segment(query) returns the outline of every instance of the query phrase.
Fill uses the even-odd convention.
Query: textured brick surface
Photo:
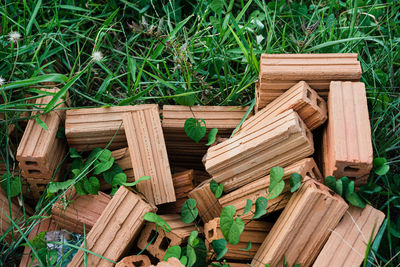
[[[351,205],[340,222],[334,230],[315,261],[313,266],[318,267],[341,266],[345,267],[360,266],[363,261],[369,240],[371,236],[373,241],[385,217],[384,213],[375,209],[372,206],[368,205],[363,209]]]
[[[251,260],[254,256],[264,240],[271,229],[273,224],[268,222],[256,221],[244,221],[246,225],[244,230],[240,237],[240,242],[235,245],[227,244],[228,250],[223,259],[234,260]],[[215,218],[204,225],[204,230],[207,241],[206,244],[212,243],[212,241],[224,238],[220,226],[220,218]],[[242,251],[247,248],[248,242],[251,242],[251,249],[248,251]]]
[[[285,167],[314,153],[312,134],[294,110],[288,110],[270,119],[261,121],[262,127],[257,131],[248,133],[243,132],[215,146],[209,148],[204,160],[207,172],[212,176],[215,181],[224,185],[224,191],[229,192],[268,174],[270,169],[275,166]]]
[[[56,138],[57,132],[65,117],[65,110],[54,110],[47,114],[40,115],[39,117],[47,126],[48,130],[46,130],[37,123],[35,119],[31,119],[28,123],[18,148],[16,157],[19,162],[19,166],[24,177],[48,179],[52,177],[53,173],[62,160],[66,153],[66,142],[62,139]],[[35,100],[38,107],[44,108],[54,96],[46,96]],[[58,104],[57,108],[66,107],[61,99],[56,103]],[[59,89],[43,89],[42,90],[53,93],[59,92]],[[38,111],[33,111],[31,115],[32,116],[39,114]]]
[[[111,199],[111,196],[99,191],[97,195],[78,195],[74,188],[64,193],[65,199],[64,197],[54,204],[52,208],[52,216],[54,221],[62,228],[72,232],[81,234],[88,233],[92,228]]]
[[[289,202],[269,233],[254,257],[252,263],[256,267],[268,264],[272,267],[282,266],[282,261],[284,256],[289,266],[299,263],[303,266],[310,266],[316,258],[331,233],[331,230],[335,228],[339,221],[346,211],[348,207],[345,201],[339,196],[335,194],[322,184],[312,179],[310,179],[302,185],[298,191],[294,193]]]
[[[100,216],[86,238],[86,248],[91,251],[111,260],[116,261],[125,253],[139,233],[144,223],[144,214],[148,212],[156,212],[157,208],[143,200],[143,198],[124,187],[120,187]],[[87,254],[87,261],[89,266],[113,266],[113,263],[91,254]],[[82,250],[79,250],[70,263],[68,267],[84,266],[84,254]]]
[[[65,133],[70,147],[74,147],[79,151],[89,151],[97,147],[105,148],[112,139],[113,141],[108,148],[112,150],[128,147],[125,135],[124,125],[122,123],[122,113],[132,111],[149,109],[155,105],[150,104],[148,105],[122,106],[103,108],[87,108],[83,109],[67,110],[66,114]]]
[[[160,260],[163,259],[166,251],[170,246],[180,245],[186,241],[189,236],[191,232],[196,230],[194,223],[188,224],[181,221],[181,216],[176,214],[170,214],[166,215],[160,215],[168,224],[171,228],[171,232],[166,232],[161,229],[157,226],[158,236],[154,239],[155,234],[156,236],[156,224],[149,222],[147,222],[144,228],[141,232],[140,236],[137,242],[138,249],[146,249],[149,253]]]
[[[17,223],[22,220],[24,219],[23,214],[22,207],[20,207],[15,203],[12,201],[10,207],[11,205],[11,213],[10,215],[9,208],[9,203],[7,195],[5,191],[1,188],[0,189],[0,207],[3,211],[0,211],[0,236],[2,236],[12,225],[8,217],[12,217]],[[6,236],[4,240],[5,242],[10,243],[12,240],[12,235],[10,231]],[[19,233],[16,228],[13,228],[14,235],[15,239],[19,236]]]
[[[198,143],[195,142],[187,136],[184,130],[184,126],[186,119],[191,118],[203,119],[206,124],[207,132],[213,128],[218,128],[218,136],[223,137],[229,137],[232,132],[239,123],[246,112],[248,108],[244,108],[236,106],[196,106],[192,107],[175,105],[164,105],[162,113],[163,117],[162,125],[166,142],[169,158],[172,166],[183,167],[187,168],[188,165],[194,168],[201,169],[203,168],[201,160],[208,148],[205,144],[208,143],[207,135]]]
[[[214,218],[219,217],[221,212],[222,208],[219,202],[215,197],[215,195],[211,192],[210,187],[210,183],[211,179],[210,179],[203,182],[190,192],[189,193],[189,198],[192,198],[196,200],[196,206],[199,212],[199,215],[203,222],[206,223]]]
[[[184,203],[188,198],[188,193],[194,189],[194,185],[193,181],[195,173],[194,170],[188,170],[186,171],[185,171],[173,174],[172,179],[173,177],[174,190],[175,188],[176,201],[174,205],[175,211],[176,213],[180,213],[182,207]]]
[[[369,173],[372,167],[373,155],[370,125],[366,95],[364,83],[358,82],[335,82],[331,83],[328,103],[329,117],[328,124],[323,136],[323,160],[324,176],[330,175],[339,178],[343,176],[355,178],[355,182],[359,187],[361,184],[357,182],[357,178],[361,178]],[[366,180],[361,179],[361,183]]]
[[[157,205],[176,201],[175,193],[168,158],[157,105],[153,105],[152,108],[127,112],[122,115],[127,140],[135,179],[138,179],[143,176],[151,176],[150,180],[140,182],[137,186],[140,192],[144,194],[148,201]]]
[[[260,61],[259,84],[256,88],[256,108],[260,109],[264,107],[298,82],[304,80],[324,98],[327,98],[329,90],[329,84],[331,80],[340,81],[359,81],[361,77],[361,67],[356,54],[263,54]]]
[[[151,265],[150,259],[145,255],[131,255],[133,256],[129,256],[125,257],[120,261],[116,264],[116,267],[147,267]]]
[[[283,179],[285,182],[285,187],[282,193],[277,197],[268,201],[268,205],[266,209],[268,214],[275,211],[283,209],[289,201],[291,195],[290,190],[290,185],[289,181],[290,177],[293,173],[297,173],[301,175],[303,179],[307,176],[314,179],[321,179],[322,176],[317,166],[312,158],[306,158],[284,168],[284,175]],[[238,214],[243,214],[247,199],[251,199],[254,204],[258,197],[268,197],[268,190],[270,183],[270,176],[268,176],[261,178],[227,194],[218,199],[219,202],[222,207],[229,205],[235,206]],[[251,218],[253,214],[249,213],[240,218]],[[252,210],[254,213],[255,207],[253,204]]]
[[[260,122],[269,118],[277,115],[287,110],[291,109],[295,110],[310,130],[313,130],[324,123],[327,118],[327,105],[324,99],[319,96],[316,91],[311,88],[306,82],[300,81],[259,111],[253,116],[246,120],[242,125],[240,129],[236,134],[242,131],[255,131],[262,125]]]

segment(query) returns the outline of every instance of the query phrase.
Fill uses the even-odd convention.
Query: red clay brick
[[[115,267],[147,267],[151,265],[150,259],[145,255],[131,255],[133,256],[128,256],[123,258],[122,260],[117,263]]]

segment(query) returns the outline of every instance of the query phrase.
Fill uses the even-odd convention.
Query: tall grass
[[[25,112],[35,107],[30,100],[44,93],[37,90],[46,82],[54,82],[63,92],[55,96],[54,101],[67,91],[71,100],[71,107],[136,104],[153,102],[162,104],[175,103],[176,96],[194,95],[198,105],[249,105],[254,97],[254,83],[258,78],[259,60],[261,53],[358,53],[363,71],[362,81],[366,83],[375,157],[386,157],[392,170],[384,176],[371,175],[368,186],[363,194],[373,205],[386,213],[385,227],[371,247],[381,264],[394,267],[400,261],[391,259],[400,252],[400,178],[399,173],[400,149],[400,81],[399,77],[400,7],[398,1],[294,1],[289,4],[285,1],[272,1],[267,3],[261,0],[237,1],[200,0],[196,1],[115,1],[38,1],[34,0],[14,1],[7,0],[0,3],[0,76],[6,80],[0,87],[2,97],[0,109],[5,118],[1,122],[1,160],[15,166],[16,140],[6,134],[10,125],[15,124],[19,132],[23,130],[18,122],[27,118]],[[28,226],[21,230],[24,234],[10,246],[2,246],[1,261],[8,262],[16,253],[18,245],[23,242],[37,220],[33,220]],[[41,202],[36,206],[36,214],[45,214],[51,203]],[[23,37],[16,42],[10,42],[8,33],[18,31]],[[100,61],[93,60],[92,54],[99,50],[105,57]],[[45,112],[57,107],[52,104],[40,108]]]

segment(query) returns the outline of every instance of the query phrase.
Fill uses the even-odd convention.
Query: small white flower
[[[103,58],[103,54],[99,51],[95,51],[94,53],[93,51],[92,57],[93,61],[98,62],[102,60]]]
[[[21,38],[21,34],[18,32],[14,31],[14,32],[9,33],[9,41],[10,41],[14,43],[18,41]]]
[[[5,79],[4,78],[0,76],[0,86],[3,85],[4,85],[5,81]]]

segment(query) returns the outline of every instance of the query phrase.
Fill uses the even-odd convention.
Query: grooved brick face
[[[175,193],[165,143],[163,134],[157,105],[153,105],[151,109],[141,110],[123,113],[123,122],[135,179],[138,179],[143,176],[150,176],[151,180],[141,181],[137,186],[140,192],[152,203],[157,205],[176,201]]]
[[[210,183],[211,179],[209,179],[204,181],[195,188],[188,194],[190,198],[196,199],[196,206],[199,212],[199,215],[203,222],[206,223],[214,218],[219,217],[222,210],[220,203],[215,197],[214,193],[211,192],[210,187]]]
[[[260,62],[259,84],[256,88],[256,107],[262,108],[272,101],[298,82],[304,80],[324,98],[326,99],[329,91],[329,84],[331,80],[354,81],[359,81],[361,77],[361,67],[356,54],[262,54]]]
[[[351,177],[356,179],[364,176],[368,174],[372,167],[373,156],[370,125],[366,95],[364,83],[358,82],[347,82],[333,81],[331,84],[328,102],[329,118],[328,123],[323,136],[323,159],[324,175],[327,176],[331,175],[339,178],[343,176]]]

